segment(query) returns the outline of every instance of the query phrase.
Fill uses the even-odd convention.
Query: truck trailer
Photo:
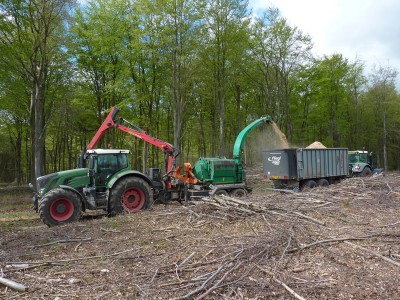
[[[326,148],[322,149],[300,148],[289,148],[287,149],[267,150],[263,151],[263,176],[272,180],[275,189],[290,189],[294,191],[299,191],[306,187],[311,188],[318,186],[326,186],[339,181],[345,178],[349,175],[348,160],[348,148]]]

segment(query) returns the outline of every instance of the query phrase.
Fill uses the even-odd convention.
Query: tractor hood
[[[58,172],[45,175],[37,178],[36,183],[36,192],[42,195],[46,194],[50,190],[58,187],[61,185],[66,185],[75,188],[83,187],[89,183],[88,168],[78,168],[80,169],[75,169],[63,171]]]

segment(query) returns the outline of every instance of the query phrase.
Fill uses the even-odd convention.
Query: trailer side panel
[[[324,178],[343,177],[348,176],[349,172],[348,165],[348,148],[331,148],[317,149],[297,148],[295,149],[283,149],[263,151],[263,172],[265,177],[272,179],[287,179],[301,181],[299,180]]]
[[[348,155],[347,157],[348,150],[344,148],[309,149],[301,148],[296,150],[297,164],[297,180],[325,178],[334,177],[347,176],[349,171],[348,166]]]

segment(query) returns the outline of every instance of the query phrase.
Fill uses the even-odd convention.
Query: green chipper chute
[[[266,122],[272,122],[272,118],[269,116],[264,116],[254,121],[244,128],[239,134],[236,139],[233,150],[233,158],[237,167],[237,171],[238,177],[241,181],[245,181],[246,180],[242,162],[242,155],[243,147],[245,143],[245,141],[250,132],[260,125]]]
[[[193,170],[195,177],[204,183],[209,183],[215,185],[222,185],[221,190],[228,192],[235,190],[239,187],[245,187],[246,177],[242,162],[242,155],[243,149],[246,139],[250,132],[260,125],[266,122],[272,122],[272,118],[269,116],[263,116],[246,126],[239,134],[236,139],[233,150],[233,159],[213,157],[201,157],[195,164]]]

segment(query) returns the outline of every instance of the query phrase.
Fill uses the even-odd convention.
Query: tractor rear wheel
[[[49,192],[40,202],[38,210],[40,217],[45,224],[49,226],[53,226],[71,222],[75,221],[79,219],[82,211],[82,202],[78,197],[73,191],[67,190],[61,188],[57,188]]]
[[[128,177],[123,179],[119,182],[112,188],[108,206],[108,211],[110,215],[120,214],[124,212],[131,213],[137,212],[141,210],[145,210],[150,204],[150,200],[153,197],[151,188],[147,182],[141,178],[137,177]]]

